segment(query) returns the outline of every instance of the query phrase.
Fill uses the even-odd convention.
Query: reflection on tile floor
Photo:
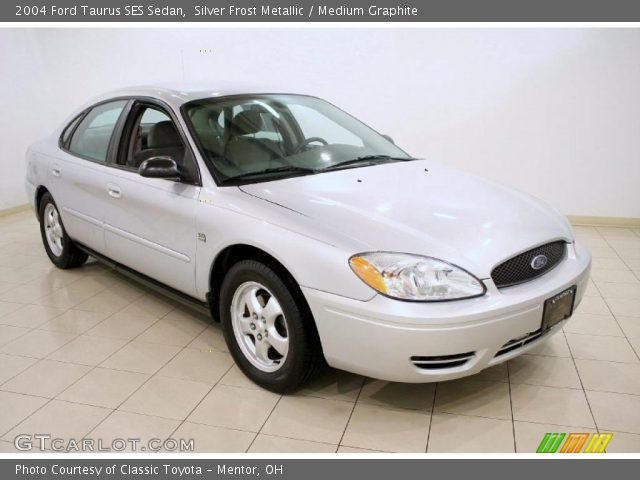
[[[55,270],[44,253],[33,213],[26,212],[0,218],[0,452],[14,452],[13,439],[17,434],[46,432],[62,438],[119,438],[193,438],[197,452],[532,452],[546,431],[583,432],[614,431],[609,452],[640,452],[640,229],[575,227],[575,233],[593,252],[593,276],[584,301],[564,331],[533,352],[469,378],[437,384],[391,384],[329,369],[297,395],[284,397],[260,389],[245,378],[227,352],[219,327],[205,317],[195,314],[93,262],[73,271]]]

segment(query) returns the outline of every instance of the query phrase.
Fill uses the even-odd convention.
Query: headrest
[[[162,121],[153,125],[150,130],[147,139],[148,148],[162,148],[182,146],[182,142],[178,133],[171,121]]]
[[[239,113],[234,116],[231,123],[231,128],[234,135],[239,136],[237,135],[254,134],[263,130],[263,123],[260,111],[248,110]]]
[[[217,132],[220,132],[222,127],[218,124],[218,117],[221,112],[214,110],[205,108],[193,109],[189,114],[191,122],[196,130],[205,130],[212,129]]]

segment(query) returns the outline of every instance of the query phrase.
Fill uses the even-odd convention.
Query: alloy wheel
[[[287,322],[281,306],[276,297],[264,286],[258,282],[250,281],[238,286],[233,296],[231,307],[231,322],[236,340],[243,354],[255,367],[264,372],[275,372],[283,366],[286,360],[289,347],[289,342]]]
[[[64,232],[57,209],[52,203],[48,203],[45,207],[43,221],[44,219],[45,234],[48,245],[52,253],[56,256],[61,256],[63,251],[63,240]]]

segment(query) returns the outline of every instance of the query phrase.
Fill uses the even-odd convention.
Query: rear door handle
[[[107,187],[107,191],[109,195],[110,196],[114,198],[121,198],[121,192],[120,187],[114,184],[108,184]]]
[[[52,174],[57,177],[60,177],[61,175],[61,171],[59,167],[55,166],[54,166],[52,170]]]

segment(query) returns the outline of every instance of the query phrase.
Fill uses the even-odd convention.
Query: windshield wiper
[[[246,172],[226,178],[223,182],[226,183],[232,181],[239,180],[250,177],[257,176],[265,174],[267,175],[271,174],[284,173],[315,173],[318,171],[312,168],[304,167],[300,167],[292,165],[286,165],[280,167],[270,168],[263,170]]]
[[[397,161],[404,161],[415,160],[414,158],[408,157],[393,157],[388,155],[376,154],[371,155],[367,155],[358,157],[353,159],[342,161],[324,168],[320,171],[326,171],[339,169],[348,167],[354,165],[362,164],[362,166],[368,166],[378,164],[374,162],[374,160]]]

